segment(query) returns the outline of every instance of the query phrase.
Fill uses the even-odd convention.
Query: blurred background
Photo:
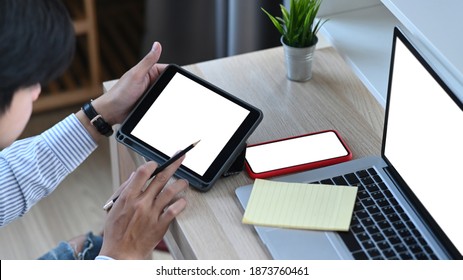
[[[154,41],[159,41],[163,46],[161,62],[185,65],[227,56],[278,46],[280,36],[270,21],[262,11],[261,6],[275,14],[279,13],[281,0],[174,0],[64,0],[75,23],[78,41],[75,60],[70,70],[58,80],[48,85],[35,107],[36,113],[76,104],[81,104],[87,100],[101,94],[101,82],[118,78],[138,61],[150,48]]]

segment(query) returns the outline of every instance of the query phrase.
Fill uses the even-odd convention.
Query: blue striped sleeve
[[[23,215],[42,198],[50,194],[68,174],[74,170],[96,149],[97,145],[75,115],[73,114],[40,135],[17,141],[7,148],[0,152],[0,227]]]

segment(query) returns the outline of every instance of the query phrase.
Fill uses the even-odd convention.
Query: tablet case
[[[187,180],[191,186],[200,191],[208,191],[220,176],[226,177],[240,173],[244,168],[245,155],[246,147],[246,142],[244,141],[233,153],[226,162],[218,173],[216,177],[210,182],[206,182],[199,180],[181,168],[179,168],[175,174],[179,177],[183,178]],[[116,140],[126,146],[135,151],[142,156],[147,160],[151,160],[161,164],[167,160],[162,158],[161,157],[147,149],[143,146],[133,141],[128,137],[124,136],[119,129],[116,133]]]
[[[242,172],[244,169],[245,165],[246,145],[247,147],[246,142],[242,147],[240,152],[234,161],[230,166],[227,171],[224,172],[222,176],[225,177],[226,177],[238,174]]]
[[[176,68],[182,73],[194,77],[197,81],[201,82],[203,86],[207,85],[210,87],[220,91],[223,96],[227,96],[239,102],[246,105],[248,110],[252,109],[255,115],[255,119],[249,125],[239,138],[234,140],[232,147],[229,151],[229,155],[219,166],[214,169],[218,171],[205,179],[201,178],[194,174],[187,168],[182,165],[175,174],[178,177],[188,180],[191,186],[200,191],[208,191],[221,176],[228,176],[237,173],[244,169],[244,156],[247,139],[257,127],[263,118],[263,114],[259,109],[220,89],[206,81],[200,78],[180,67],[176,65],[169,65],[169,67]],[[169,159],[164,156],[166,155],[161,155],[151,149],[141,142],[124,133],[124,122],[120,128],[116,133],[116,140],[135,151],[147,159],[162,164]],[[136,105],[134,111],[138,107],[150,90],[149,88],[144,96],[140,100],[139,104]],[[131,118],[132,112],[127,119]]]

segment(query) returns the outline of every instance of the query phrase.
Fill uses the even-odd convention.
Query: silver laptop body
[[[274,259],[461,259],[463,250],[463,181],[460,174],[463,170],[463,104],[437,75],[399,29],[395,27],[392,53],[385,123],[381,157],[366,157],[331,166],[273,179],[288,182],[323,183],[326,178],[336,178],[347,179],[348,174],[355,174],[359,170],[367,170],[375,176],[372,185],[379,186],[382,179],[381,187],[367,198],[358,197],[357,202],[360,208],[373,202],[393,202],[395,206],[368,206],[368,211],[355,208],[350,231],[345,233],[287,229],[255,226],[257,233]],[[253,185],[237,187],[236,194],[241,204],[245,210]],[[381,216],[394,219],[379,222],[371,218]],[[400,214],[388,212],[393,208],[400,209]],[[408,221],[397,221],[398,217],[407,217]],[[381,242],[372,248],[372,240]],[[380,194],[383,198],[378,198],[375,194]],[[346,241],[354,239],[352,243]]]

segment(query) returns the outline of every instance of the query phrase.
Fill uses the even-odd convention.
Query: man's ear
[[[41,87],[40,83],[36,83],[38,84],[35,84],[29,87],[31,93],[33,98],[33,101],[36,101],[38,98],[41,92]]]

